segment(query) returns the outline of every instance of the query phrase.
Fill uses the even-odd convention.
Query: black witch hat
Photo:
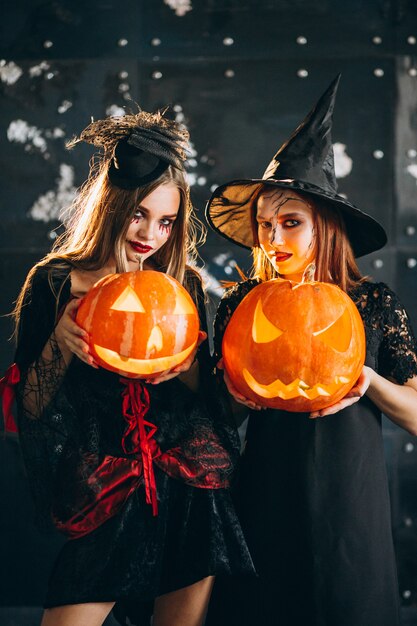
[[[332,116],[340,75],[334,80],[308,115],[287,141],[280,147],[265,171],[261,179],[235,180],[220,186],[214,191],[206,207],[206,214],[209,224],[221,235],[241,246],[250,248],[256,245],[257,239],[253,216],[260,185],[269,185],[285,189],[292,189],[303,195],[311,196],[331,207],[338,207],[344,219],[348,236],[356,257],[362,256],[383,247],[388,239],[382,226],[373,218],[360,210],[337,193],[337,185],[331,136]]]

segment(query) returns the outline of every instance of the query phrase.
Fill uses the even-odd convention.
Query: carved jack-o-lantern
[[[363,324],[357,308],[348,295],[335,285],[317,282],[295,283],[286,280],[276,279],[258,285],[241,302],[234,313],[225,331],[222,348],[225,367],[235,387],[247,398],[263,406],[297,412],[320,410],[333,404],[345,396],[358,379],[365,360],[365,337]]]
[[[193,351],[197,342],[199,327],[199,318],[195,305],[187,291],[172,277],[157,271],[139,271],[120,274],[112,274],[97,282],[84,298],[78,309],[76,320],[78,324],[88,332],[91,352],[97,363],[105,368],[131,378],[151,378],[182,363]]]

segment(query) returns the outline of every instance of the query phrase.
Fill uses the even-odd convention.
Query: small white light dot
[[[120,38],[117,43],[119,47],[126,47],[128,44],[128,40],[125,38]]]
[[[163,76],[161,71],[155,70],[157,71],[152,72],[152,75],[151,75],[154,80],[158,80],[162,78],[162,76]]]
[[[382,259],[375,259],[372,264],[374,268],[379,269],[381,269],[384,265],[384,263]]]
[[[416,37],[414,36],[409,36],[407,39],[407,43],[411,45],[416,45],[417,41]]]
[[[124,71],[119,72],[118,77],[122,80],[126,80],[128,78],[129,74],[126,70],[122,70]]]
[[[53,231],[49,231],[48,236],[49,239],[53,240],[57,238],[57,234],[55,230],[51,230]]]
[[[0,62],[0,67],[4,67],[6,64],[7,63],[5,59],[1,59]]]
[[[151,45],[154,46],[158,46],[162,44],[160,43],[162,43],[160,38],[153,38],[151,41]]]
[[[308,77],[308,71],[305,69],[299,69],[297,72],[297,76],[301,78],[305,78]]]
[[[120,84],[119,85],[118,90],[120,93],[124,93],[129,91],[130,90],[130,86],[129,83],[122,83]]]
[[[381,150],[375,150],[373,153],[373,157],[378,160],[380,160],[384,158],[384,152]]]
[[[411,518],[410,517],[406,517],[405,519],[404,517],[404,523],[406,527],[411,527],[413,524],[413,522]]]
[[[181,105],[179,104],[175,104],[173,107],[174,112],[181,112],[183,109]]]
[[[71,101],[65,100],[64,100],[58,108],[58,113],[62,114],[64,113],[73,106],[73,103]]]
[[[201,163],[207,163],[208,161],[208,156],[206,155],[202,155],[200,159]]]
[[[384,75],[384,70],[381,68],[375,68],[373,72],[376,77],[383,77]]]
[[[131,96],[130,93],[126,92],[127,93],[123,93],[122,98],[127,101],[127,100],[131,100]]]
[[[405,599],[409,599],[411,596],[411,591],[409,590],[404,590],[402,594],[403,598]]]
[[[175,117],[175,121],[178,123],[180,123],[184,122],[185,118],[185,117],[184,113],[180,112],[178,113],[177,113]]]
[[[382,42],[382,38],[379,36],[375,36],[372,38],[372,42],[376,45],[380,45]]]
[[[50,72],[46,74],[46,79],[49,80],[53,79],[55,75],[54,72]]]
[[[410,442],[409,442],[405,444],[404,449],[406,453],[409,453],[413,452],[414,448],[414,444]]]
[[[218,186],[217,184],[213,184],[212,186],[211,184],[210,191],[212,193],[216,190]]]
[[[230,69],[228,69],[224,72],[224,76],[227,78],[232,78],[236,75],[235,74],[234,70]]]
[[[195,168],[193,167],[197,167],[198,163],[196,159],[189,159],[187,162],[189,166]]]
[[[302,45],[306,45],[307,43],[307,38],[304,36],[298,36],[296,40],[297,44]]]
[[[416,77],[417,75],[417,68],[413,68],[415,67],[408,69],[408,74],[413,77]]]
[[[206,177],[200,176],[202,177],[198,177],[197,182],[198,185],[200,186],[204,186],[207,182],[207,181]]]
[[[226,266],[224,269],[225,274],[229,275],[232,274],[233,270],[230,266]]]
[[[417,266],[417,259],[415,258],[411,257],[407,259],[406,264],[408,268],[413,269]]]
[[[415,149],[409,149],[407,152],[407,156],[410,158],[414,158],[417,157],[417,150]]]
[[[226,46],[230,46],[234,44],[234,39],[231,37],[225,37],[223,40],[223,44]]]
[[[46,40],[45,42],[44,40],[43,46],[45,49],[49,49],[49,48],[53,47],[53,42],[50,40]]]
[[[415,235],[416,231],[416,229],[414,226],[410,225],[407,225],[405,229],[405,233],[407,236],[411,236]]]

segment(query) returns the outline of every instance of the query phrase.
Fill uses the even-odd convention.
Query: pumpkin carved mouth
[[[313,400],[319,397],[329,397],[339,389],[341,384],[348,384],[350,379],[343,376],[335,376],[334,382],[326,385],[316,384],[311,387],[303,381],[298,378],[287,385],[278,379],[267,385],[263,385],[256,380],[247,369],[243,369],[242,373],[246,383],[252,391],[262,398],[270,399],[279,397],[284,400],[289,400],[301,396],[310,400]]]
[[[94,349],[99,357],[109,365],[117,370],[141,376],[151,375],[157,372],[171,369],[184,361],[192,352],[198,342],[195,342],[185,350],[181,352],[171,356],[160,357],[151,359],[137,359],[130,357],[124,357],[116,352],[98,345],[94,344]]]

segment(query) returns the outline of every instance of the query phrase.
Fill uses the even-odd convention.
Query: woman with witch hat
[[[248,571],[254,569],[227,490],[239,446],[234,427],[223,416],[217,393],[213,392],[205,331],[204,297],[198,273],[185,263],[195,244],[189,189],[185,180],[184,162],[188,132],[160,114],[140,113],[94,122],[82,132],[80,139],[105,150],[78,195],[69,227],[50,253],[30,271],[15,308],[17,328],[16,361],[2,381],[7,414],[13,384],[16,392],[19,434],[24,460],[41,519],[53,519],[55,526],[69,537],[57,559],[50,580],[42,626],[100,626],[113,607],[120,624],[149,625],[152,612],[154,626],[201,626],[215,574]],[[202,329],[199,348],[183,364],[151,381],[129,380],[96,366],[90,353],[87,334],[73,321],[81,297],[100,279],[110,273],[140,270],[142,262],[143,268],[168,273],[185,286],[197,304]]]
[[[220,369],[222,337],[231,316],[243,297],[262,281],[278,277],[300,282],[308,265],[315,264],[317,280],[336,284],[352,297],[362,318],[366,334],[366,364],[354,388],[344,399],[329,408],[309,414],[268,409],[256,413],[259,407],[238,393],[224,370],[224,381],[236,402],[249,408],[249,419],[236,496],[241,522],[258,575],[256,579],[217,580],[208,621],[209,626],[395,626],[399,624],[398,588],[391,527],[389,499],[381,429],[381,412],[412,434],[417,434],[417,346],[406,312],[390,288],[362,277],[354,259],[379,249],[387,242],[382,225],[337,194],[331,138],[332,114],[339,76],[287,142],[278,150],[261,179],[233,181],[216,188],[207,206],[208,222],[222,236],[253,251],[253,277],[228,290],[220,303],[215,322],[215,347]]]

